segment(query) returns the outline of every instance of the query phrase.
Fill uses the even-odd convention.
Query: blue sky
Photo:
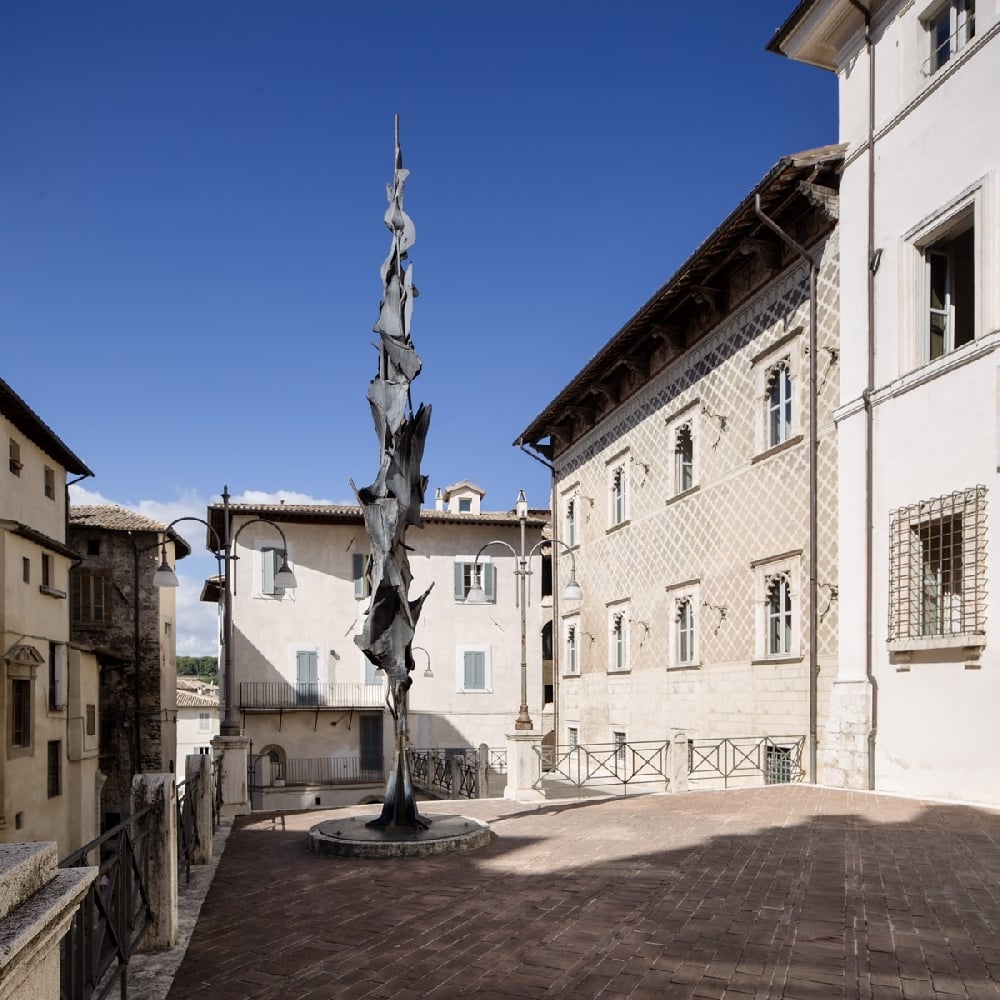
[[[510,442],[673,272],[782,154],[837,141],[835,77],[774,56],[763,48],[795,0],[723,0],[713,5],[642,2],[510,2],[503,5],[437,0],[406,4],[242,0],[72,3],[8,0],[0,8],[0,324],[4,348],[1,375],[95,472],[77,499],[116,502],[164,519],[203,513],[226,483],[234,495],[353,502],[349,481],[367,484],[379,460],[365,395],[377,359],[371,330],[381,297],[378,269],[390,242],[381,220],[393,161],[393,115],[399,113],[407,183],[405,207],[416,224],[414,342],[425,363],[413,397],[434,407],[424,467],[433,488],[468,478],[484,488],[488,509],[509,509],[521,487],[535,506],[548,503],[549,472]],[[210,556],[186,560],[178,623],[179,653],[215,653],[211,609],[196,606],[198,577],[213,571]]]

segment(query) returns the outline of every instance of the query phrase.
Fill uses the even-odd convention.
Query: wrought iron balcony
[[[341,683],[321,684],[317,683],[295,684],[284,682],[241,682],[239,686],[239,709],[261,711],[367,708],[381,708],[384,700],[382,684]]]

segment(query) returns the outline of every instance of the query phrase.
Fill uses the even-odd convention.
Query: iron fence
[[[120,1000],[128,1000],[128,965],[154,917],[147,889],[151,806],[146,806],[60,862],[62,868],[98,866],[98,875],[87,891],[60,945],[61,967],[60,1000],[102,1000],[117,984]]]
[[[177,785],[176,807],[177,829],[178,869],[179,878],[182,872],[186,882],[190,883],[190,868],[194,852],[200,842],[196,819],[197,800],[200,789],[200,778],[198,774]]]
[[[244,710],[345,708],[380,708],[384,704],[383,684],[342,683],[338,684],[292,684],[281,682],[241,682],[239,686],[239,707]]]
[[[665,785],[668,781],[670,741],[644,741],[597,744],[535,747],[540,773],[533,786],[539,790],[543,781],[549,779],[563,780],[578,788],[594,786],[612,789],[619,787],[626,796],[630,786],[640,784],[658,784]]]
[[[805,736],[765,736],[759,737],[689,740],[687,745],[689,782],[721,779],[723,786],[728,788],[730,781],[738,780],[744,783],[763,778],[765,785],[801,781],[805,773],[801,763]]]
[[[408,748],[407,755],[413,785],[428,793],[452,799],[463,798],[474,799],[479,797],[479,752],[472,748],[454,748],[428,749]]]
[[[276,776],[287,785],[324,785],[381,783],[384,779],[384,768],[381,759],[376,762],[365,760],[358,756],[348,757],[287,758],[278,770]]]

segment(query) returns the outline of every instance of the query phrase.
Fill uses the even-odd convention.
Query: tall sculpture
[[[410,386],[423,367],[410,338],[410,321],[417,291],[412,281],[412,266],[404,267],[408,251],[415,241],[415,227],[403,209],[403,190],[409,171],[403,168],[399,137],[399,116],[395,120],[395,166],[392,184],[387,185],[388,206],[383,220],[392,235],[389,253],[380,269],[384,292],[378,319],[373,329],[380,336],[378,373],[370,382],[367,394],[380,448],[380,468],[372,485],[359,489],[351,483],[363,511],[370,547],[371,597],[362,632],[354,640],[370,661],[385,673],[388,680],[387,703],[395,723],[394,759],[387,780],[382,814],[369,827],[425,830],[430,822],[417,812],[405,749],[407,726],[407,695],[414,666],[411,647],[420,610],[431,588],[412,601],[409,597],[411,575],[405,538],[408,526],[421,526],[421,507],[429,481],[419,471],[432,408],[421,404],[414,413]]]

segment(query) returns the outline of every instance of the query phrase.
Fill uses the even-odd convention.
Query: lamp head
[[[524,520],[527,518],[528,510],[528,502],[524,491],[522,488],[519,492],[515,505],[515,509],[516,515],[519,520]]]
[[[279,588],[288,589],[297,587],[297,581],[290,567],[288,566],[286,554],[283,551],[282,558],[282,563],[274,578],[274,585]]]
[[[175,588],[180,584],[174,571],[170,566],[167,560],[165,544],[161,546],[161,563],[153,577],[153,585],[160,588]]]

